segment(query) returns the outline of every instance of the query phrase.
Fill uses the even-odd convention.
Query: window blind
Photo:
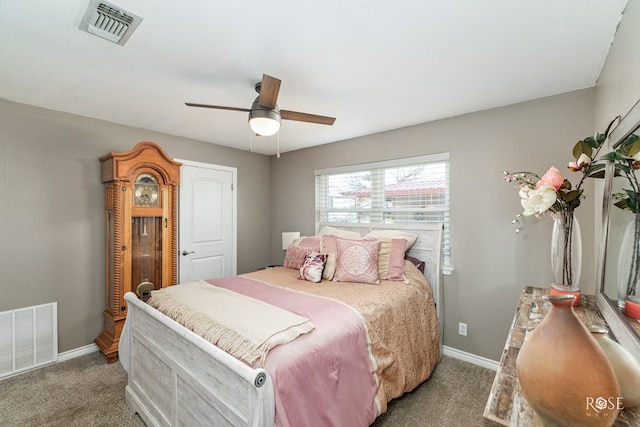
[[[383,223],[387,224],[402,223],[444,223],[443,249],[445,269],[451,267],[449,212],[449,153],[437,154],[319,170],[315,170],[316,229],[319,223]]]

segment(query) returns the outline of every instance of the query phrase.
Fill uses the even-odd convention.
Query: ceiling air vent
[[[123,46],[143,19],[114,5],[100,0],[91,0],[82,20],[80,25],[80,29],[108,40]]]

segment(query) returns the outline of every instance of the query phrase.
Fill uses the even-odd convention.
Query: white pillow
[[[394,239],[405,239],[407,243],[406,247],[405,252],[409,250],[415,243],[419,235],[401,230],[376,229],[371,231],[364,236],[364,238],[373,238],[377,239],[381,238]]]
[[[327,235],[333,235],[346,238],[355,239],[360,239],[361,237],[360,233],[352,231],[344,230],[333,227],[327,226],[323,226],[317,233],[318,236]]]

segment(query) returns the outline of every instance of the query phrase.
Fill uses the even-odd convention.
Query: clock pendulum
[[[151,255],[149,249],[149,234],[147,230],[147,222],[148,218],[141,218],[142,226],[142,233],[139,229],[138,239],[141,250],[140,259],[141,269],[140,282],[136,288],[136,295],[145,301],[151,296],[151,291],[155,289],[155,285],[150,280],[149,265],[151,261],[150,259]]]

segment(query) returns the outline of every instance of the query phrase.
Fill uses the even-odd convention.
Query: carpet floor
[[[89,426],[144,426],[142,420],[127,407],[124,397],[126,374],[119,363],[107,364],[106,359],[101,353],[95,352],[0,381],[0,427]],[[422,427],[426,426],[451,427],[484,426],[482,413],[496,372],[445,355],[429,379],[413,391],[389,403],[388,411],[376,420],[372,427]]]

